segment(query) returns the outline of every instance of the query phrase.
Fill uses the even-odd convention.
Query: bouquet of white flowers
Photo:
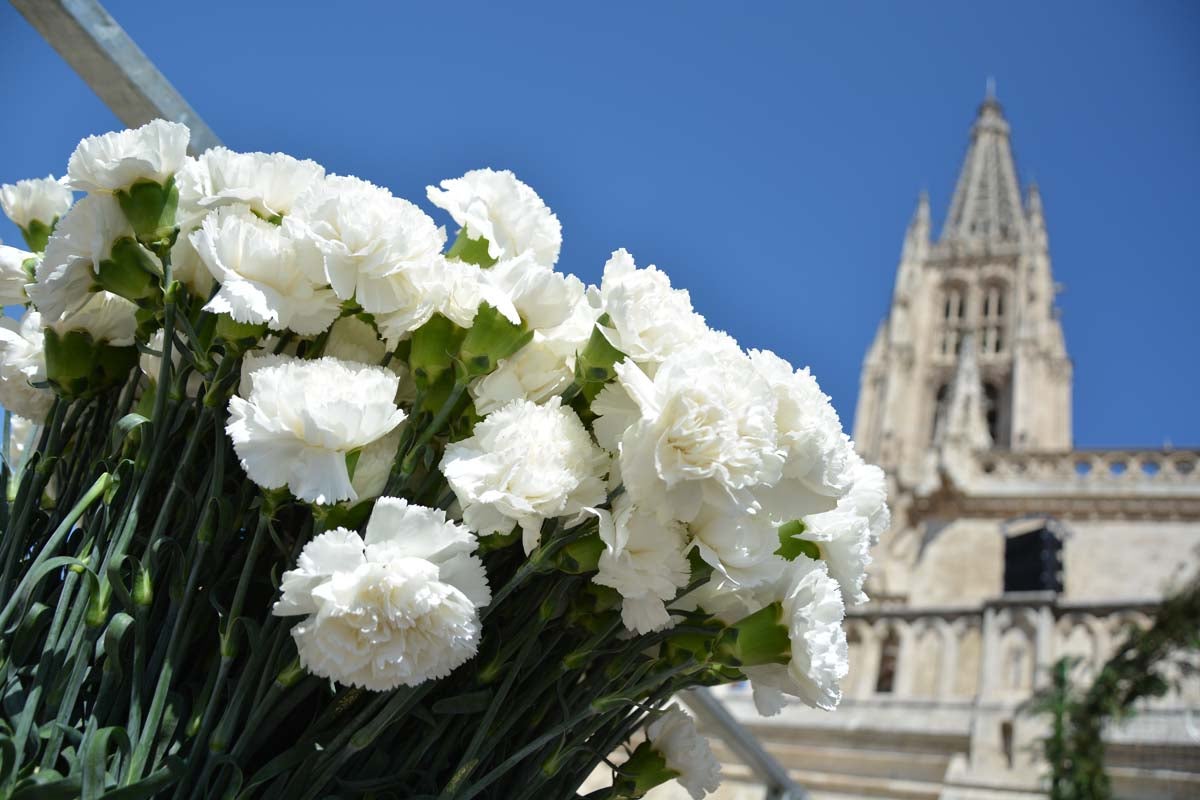
[[[0,797],[22,798],[271,797],[568,798],[612,752],[613,783],[593,798],[632,798],[675,778],[697,799],[716,786],[716,763],[684,712],[664,706],[678,689],[749,680],[763,712],[777,711],[785,694],[830,709],[847,666],[844,604],[861,602],[869,549],[887,523],[883,473],[860,460],[814,377],[767,351],[743,351],[729,335],[711,329],[664,273],[615,251],[597,288],[557,270],[561,225],[537,194],[508,171],[478,170],[428,189],[428,201],[454,220],[455,240],[418,206],[358,178],[329,175],[313,161],[217,148],[191,159],[186,127],[157,120],[140,128],[84,139],[70,158],[66,176],[4,185],[0,200],[30,249],[0,248],[0,296],[27,308],[22,319],[0,322],[0,401],[7,410],[0,571]]]

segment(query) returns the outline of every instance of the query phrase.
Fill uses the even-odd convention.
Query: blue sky
[[[640,263],[656,263],[692,292],[697,309],[748,346],[767,347],[813,369],[850,425],[862,355],[887,305],[903,232],[921,188],[928,188],[939,229],[987,76],[994,75],[1009,119],[1022,182],[1036,177],[1043,193],[1069,351],[1075,362],[1075,434],[1079,446],[1200,445],[1200,358],[1200,4],[1167,0],[1144,3],[757,3],[741,11],[726,3],[338,3],[160,3],[108,0],[107,7],[231,148],[282,151],[318,160],[334,171],[360,175],[421,203],[425,184],[483,165],[510,168],[537,189],[562,219],[565,239],[561,267],[594,281],[611,249],[627,246]],[[0,46],[6,65],[0,83],[0,182],[61,171],[80,137],[119,127],[114,117],[7,3],[0,5]],[[0,239],[15,241],[16,229],[0,220]]]

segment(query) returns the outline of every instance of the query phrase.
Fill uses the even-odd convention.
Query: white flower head
[[[21,229],[28,229],[35,220],[48,227],[65,214],[73,203],[73,194],[70,188],[49,174],[46,178],[21,180],[13,184],[0,185],[0,207],[8,218]]]
[[[71,331],[82,331],[88,333],[95,342],[116,347],[133,346],[137,325],[136,315],[137,306],[129,300],[106,291],[99,291],[90,295],[81,308],[48,325],[61,335]]]
[[[879,536],[889,523],[889,516],[886,504],[886,486],[882,469],[866,464],[855,454],[852,470],[853,480],[850,491],[839,500],[836,508],[830,511],[809,515],[803,518],[805,529],[799,538],[817,543],[823,561],[828,565],[829,574],[838,581],[847,604],[852,606],[864,603],[869,599],[863,590],[867,568],[871,562],[870,548],[877,543]]]
[[[716,570],[726,584],[738,587],[751,587],[761,585],[777,578],[785,562],[774,554],[780,544],[777,529],[760,509],[753,507],[743,508],[731,503],[703,504],[698,515],[688,526],[701,557]]]
[[[809,705],[828,710],[835,708],[841,699],[840,682],[848,673],[848,646],[843,626],[845,608],[837,582],[829,576],[823,563],[800,554],[789,566],[777,583],[775,596],[767,599],[780,600],[783,612],[783,624],[787,626],[791,645],[791,659],[788,665],[768,665],[744,668],[752,682],[798,697]]]
[[[638,270],[631,255],[624,248],[614,252],[605,266],[597,302],[611,321],[601,329],[612,345],[635,362],[651,365],[659,363],[674,353],[688,349],[706,330],[703,318],[693,310],[689,294],[684,290],[672,289],[668,276],[653,266]]]
[[[90,292],[97,288],[96,276],[102,262],[111,258],[113,245],[119,239],[133,236],[133,232],[118,203],[112,196],[99,194],[83,198],[60,220],[48,243],[45,254],[35,271],[35,283],[27,287],[30,298],[47,320],[56,320],[86,301]]]
[[[37,256],[33,253],[9,246],[0,244],[0,306],[23,304],[28,301],[25,286],[29,281],[29,275],[26,271],[25,264],[32,259],[36,262]]]
[[[128,189],[135,183],[142,180],[163,184],[183,166],[191,133],[183,124],[155,119],[138,128],[112,132],[85,138],[71,155],[68,165],[68,183],[77,190],[94,193],[112,193]]]
[[[603,502],[606,494],[603,478],[608,468],[608,458],[594,443],[577,415],[556,397],[544,405],[517,399],[478,422],[471,437],[447,446],[440,468],[462,506],[464,523],[481,534],[507,533],[520,524],[527,553],[538,544],[543,519],[574,516]]]
[[[532,188],[522,182],[510,171],[479,169],[468,172],[460,178],[442,180],[439,188],[427,186],[427,196],[433,204],[448,212],[470,239],[486,238],[489,256],[497,262],[529,253],[537,263],[548,268],[556,263],[562,243],[561,224]]]
[[[313,674],[372,691],[385,691],[444,677],[471,658],[478,648],[481,626],[477,609],[489,603],[490,593],[482,563],[473,553],[478,544],[470,530],[446,520],[444,511],[413,505],[396,498],[379,498],[363,535],[340,527],[317,536],[302,549],[296,568],[283,574],[280,598],[272,610],[276,616],[306,615],[292,630],[302,665]]]
[[[524,399],[541,403],[560,393],[570,385],[574,378],[576,355],[587,343],[595,322],[595,312],[585,298],[580,297],[567,319],[557,326],[543,330],[535,330],[532,340],[510,357],[501,361],[497,369],[475,382],[470,388],[477,409],[481,414],[486,414],[515,399]]]
[[[356,316],[348,316],[339,319],[332,325],[323,354],[344,360],[355,361],[366,364],[380,364],[387,352],[387,347],[370,324]]]
[[[322,166],[311,160],[301,160],[282,153],[236,152],[223,147],[208,149],[196,159],[188,159],[178,173],[180,219],[185,220],[198,217],[220,205],[245,204],[256,214],[264,218],[280,217],[291,212],[299,196],[323,179],[326,174]]]
[[[285,216],[283,225],[292,236],[310,238],[323,256],[325,273],[337,296],[343,300],[355,298],[368,313],[387,313],[405,310],[412,301],[412,281],[408,273],[413,270],[427,272],[439,263],[446,234],[423,212],[410,202],[393,196],[387,190],[354,177],[328,176],[297,198],[295,213]],[[417,282],[428,279],[423,274]]]
[[[0,405],[16,414],[40,424],[45,418],[54,400],[54,393],[49,388],[36,388],[30,383],[46,381],[42,316],[35,309],[28,309],[19,323],[8,316],[0,317]]]
[[[691,521],[699,512],[702,502],[733,502],[744,507],[753,502],[748,490],[759,484],[771,485],[779,479],[784,460],[776,442],[774,397],[740,352],[729,354],[699,348],[670,357],[659,366],[652,380],[629,359],[616,365],[620,389],[604,389],[592,409],[602,416],[596,427],[601,442],[611,439],[614,428],[625,426],[631,416],[616,411],[618,392],[624,390],[637,412],[620,437],[620,469],[626,488],[637,501],[654,504],[663,518]]]
[[[784,477],[773,490],[760,496],[778,522],[786,522],[805,515],[832,509],[850,487],[855,456],[849,438],[844,434],[836,411],[807,368],[794,371],[789,363],[772,352],[754,350],[748,355],[756,370],[770,386],[778,401],[776,421],[780,443],[786,453]]]
[[[615,499],[611,512],[600,509],[593,511],[600,519],[599,536],[606,546],[599,559],[597,574],[592,578],[593,582],[616,589],[622,596],[622,620],[628,630],[643,634],[668,627],[673,623],[665,607],[689,581],[690,569],[685,552],[687,544],[685,527],[679,523],[661,523],[654,514],[639,509],[624,492]]]
[[[676,778],[694,800],[701,800],[708,793],[716,791],[720,784],[720,769],[708,742],[697,730],[692,718],[678,707],[673,705],[653,721],[646,729],[646,736],[651,745],[663,758],[668,768],[678,774]]]
[[[229,314],[237,322],[256,324],[266,323],[272,330],[290,329],[302,335],[315,335],[327,329],[341,312],[338,299],[325,284],[321,255],[309,241],[294,239],[278,226],[257,217],[246,206],[230,206],[221,208],[205,217],[201,227],[189,237],[199,256],[221,287],[204,308],[209,312]]]
[[[406,416],[394,403],[399,378],[386,368],[353,363],[329,357],[307,360],[268,355],[243,377],[240,396],[231,397],[227,430],[246,474],[265,490],[286,487],[300,500],[321,505],[358,499],[349,474],[346,456],[388,435]]]
[[[481,270],[484,298],[515,324],[525,323],[529,328],[537,330],[558,326],[566,320],[575,306],[584,297],[584,286],[577,277],[557,272],[537,261],[528,253],[498,263],[486,270]]]
[[[386,306],[396,310],[376,314],[376,319],[384,339],[392,346],[405,339],[414,331],[426,323],[437,312],[461,327],[470,327],[475,317],[483,298],[481,270],[475,265],[446,259],[439,253],[425,263],[416,263],[390,274],[382,281],[372,282],[373,289],[382,292],[376,299],[387,296]]]

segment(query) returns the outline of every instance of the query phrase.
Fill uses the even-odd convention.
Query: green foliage
[[[1136,704],[1142,700],[1163,695],[1170,687],[1165,677],[1165,667],[1184,653],[1200,650],[1200,580],[1185,590],[1166,599],[1157,609],[1152,624],[1144,630],[1132,628],[1114,654],[1103,666],[1089,687],[1072,686],[1070,673],[1077,660],[1062,658],[1053,667],[1050,685],[1032,700],[1030,712],[1050,717],[1051,727],[1042,744],[1044,756],[1050,767],[1049,793],[1052,800],[1105,800],[1112,797],[1112,786],[1104,767],[1105,757],[1104,729],[1109,722],[1122,720],[1136,713]]]

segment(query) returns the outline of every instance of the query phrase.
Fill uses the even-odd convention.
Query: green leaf
[[[34,602],[25,613],[20,622],[12,639],[12,651],[11,656],[15,664],[22,665],[27,663],[29,658],[34,655],[40,655],[42,635],[48,627],[53,617],[53,609],[40,602]]]
[[[108,792],[103,795],[103,800],[148,800],[177,782],[184,775],[185,765],[181,760],[175,757],[169,757],[165,767],[159,769],[135,783]]]
[[[482,689],[477,691],[442,699],[433,704],[432,710],[435,715],[451,715],[480,713],[486,710],[490,704],[493,694],[491,689]]]
[[[9,800],[77,800],[80,796],[81,782],[78,776],[64,778],[53,769],[40,771],[20,782],[11,796]]]
[[[107,783],[108,765],[110,750],[114,747],[127,757],[130,751],[130,742],[127,734],[122,727],[113,726],[100,729],[87,738],[82,755],[82,773],[81,800],[97,800],[102,797]]]

